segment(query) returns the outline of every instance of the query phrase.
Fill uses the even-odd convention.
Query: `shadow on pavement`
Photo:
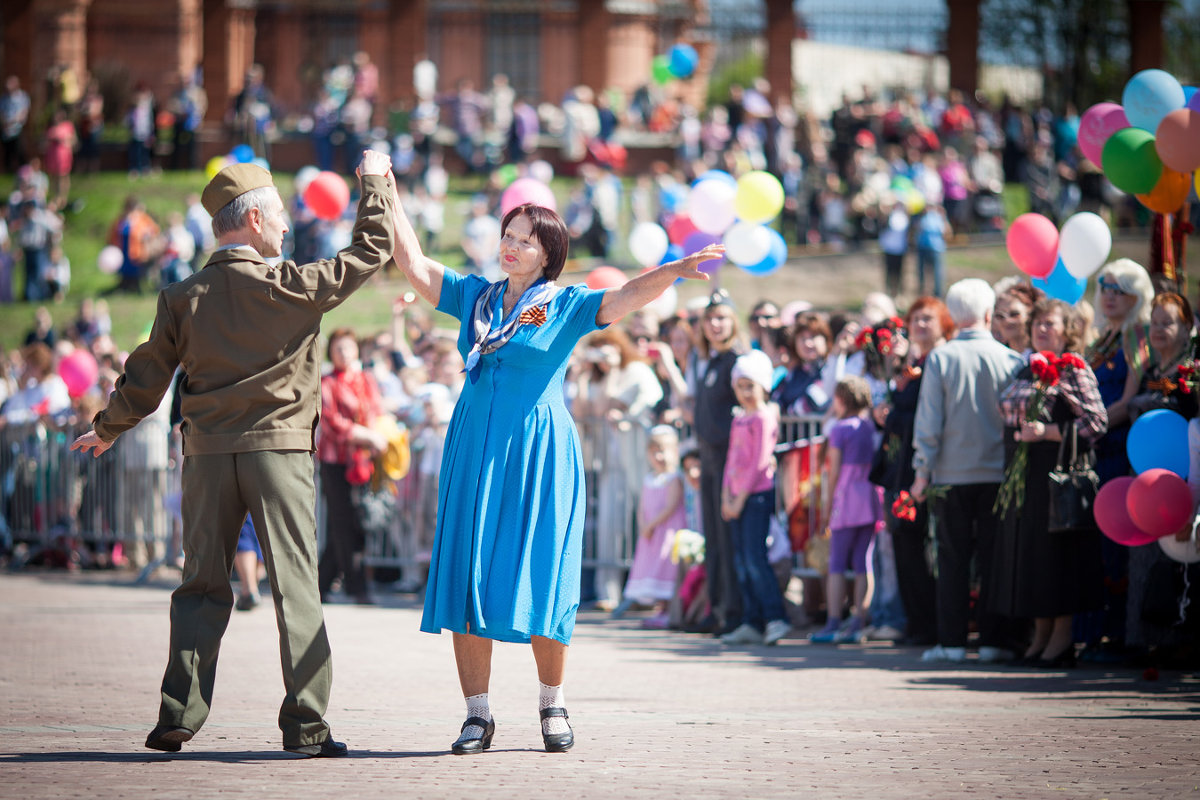
[[[282,751],[196,751],[172,753],[137,753],[86,751],[70,751],[31,753],[0,753],[0,765],[51,763],[109,763],[140,764],[177,761],[190,762],[234,763],[276,761],[327,761],[331,760],[310,758]],[[450,751],[381,751],[357,750],[336,761],[370,758],[427,758],[451,756]]]

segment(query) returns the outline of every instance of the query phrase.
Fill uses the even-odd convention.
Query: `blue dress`
[[[479,379],[465,383],[447,431],[439,485],[438,510],[421,630],[434,633],[446,630],[510,642],[529,642],[533,634],[569,644],[579,603],[585,503],[584,470],[578,435],[564,400],[563,385],[568,359],[579,339],[594,331],[604,292],[580,286],[564,287],[549,301],[544,325],[523,324],[503,347],[481,358]],[[476,275],[461,276],[446,269],[437,309],[468,323],[461,326],[457,344],[465,359],[473,342],[466,331],[477,296],[490,284]],[[502,313],[498,295],[493,318],[499,320]]]

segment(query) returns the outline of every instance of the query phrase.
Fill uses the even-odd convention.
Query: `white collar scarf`
[[[495,305],[507,287],[508,279],[490,284],[477,298],[469,321],[474,343],[465,360],[465,370],[472,383],[476,382],[481,371],[480,360],[482,355],[493,353],[509,341],[521,323],[520,319],[524,311],[547,303],[561,291],[559,287],[546,280],[540,280],[524,292],[507,318],[499,327],[495,327]]]

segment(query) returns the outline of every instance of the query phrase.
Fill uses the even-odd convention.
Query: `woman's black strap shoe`
[[[453,743],[451,749],[454,754],[464,754],[479,753],[491,747],[495,726],[494,720],[485,720],[479,717],[471,716],[463,724],[460,731],[464,731],[469,727],[473,726],[482,729],[482,735],[477,738],[460,738]]]
[[[546,734],[543,729],[543,738],[546,752],[563,752],[569,750],[574,744],[573,730],[570,729],[569,716],[565,708],[559,707],[551,707],[540,710],[540,719],[545,720],[552,717],[559,717],[567,721],[568,731],[564,733]]]

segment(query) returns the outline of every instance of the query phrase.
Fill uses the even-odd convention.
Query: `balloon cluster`
[[[1151,69],[1136,73],[1125,86],[1121,104],[1103,102],[1089,108],[1081,117],[1078,138],[1080,149],[1087,158],[1099,166],[1117,189],[1136,196],[1149,210],[1165,214],[1177,212],[1188,196],[1193,180],[1191,173],[1200,168],[1200,96],[1193,87],[1183,87],[1175,77],[1163,70]],[[1195,177],[1200,191],[1199,174]]]
[[[1033,285],[1052,297],[1074,304],[1081,299],[1086,288],[1088,277],[1099,269],[1108,257],[1112,244],[1111,230],[1103,219],[1092,212],[1080,212],[1067,219],[1060,232],[1049,218],[1037,213],[1022,214],[1013,221],[1006,234],[1006,244],[1009,255],[1020,270],[1031,277]]]
[[[1100,531],[1117,543],[1129,546],[1138,546],[1158,541],[1167,554],[1175,558],[1174,550],[1184,543],[1174,541],[1174,535],[1191,522],[1194,513],[1191,492],[1186,480],[1189,471],[1188,422],[1174,410],[1160,409],[1141,415],[1130,428],[1127,441],[1127,453],[1137,476],[1118,477],[1104,484],[1098,492],[1094,506],[1094,516]]]
[[[660,54],[652,60],[651,69],[653,81],[660,86],[664,85],[673,79],[686,79],[693,76],[699,63],[699,56],[695,49],[687,44],[681,43],[673,46],[667,54]]]
[[[270,171],[269,163],[265,159],[256,156],[254,150],[250,145],[243,143],[236,145],[227,155],[218,155],[209,159],[205,166],[205,175],[210,180],[219,172],[227,166],[240,163],[252,163]]]

